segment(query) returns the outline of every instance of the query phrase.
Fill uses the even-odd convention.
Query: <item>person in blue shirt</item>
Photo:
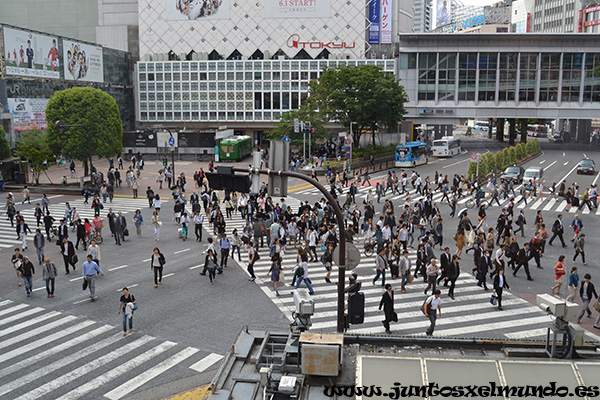
[[[569,294],[566,300],[572,302],[574,301],[577,294],[577,291],[579,282],[579,278],[578,271],[577,267],[572,267],[570,277],[569,275],[569,279],[568,286]]]
[[[92,260],[92,256],[90,253],[87,257],[87,261],[83,263],[82,271],[83,279],[86,280],[90,291],[90,295],[91,301],[95,301],[95,284],[96,274],[98,273],[103,276],[103,273],[97,263]]]

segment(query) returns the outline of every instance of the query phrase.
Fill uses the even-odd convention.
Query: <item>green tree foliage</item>
[[[16,145],[16,155],[22,158],[27,159],[29,166],[33,171],[33,176],[36,184],[39,184],[40,174],[48,168],[48,162],[53,159],[53,154],[47,142],[47,134],[42,131],[35,130],[23,133]]]
[[[355,122],[353,126],[353,143],[360,143],[360,138],[364,131],[371,130],[373,134],[373,146],[375,141],[375,132],[382,128],[395,131],[405,112],[404,105],[408,99],[404,89],[396,79],[393,73],[386,73],[380,67],[371,65],[347,66],[325,70],[318,80],[310,82],[308,104],[311,109],[318,110],[323,116],[323,121],[336,121],[345,129],[349,129],[351,122]]]
[[[467,170],[468,177],[477,176],[480,178],[484,178],[491,173],[498,173],[502,171],[507,167],[515,164],[528,158],[538,154],[541,150],[541,149],[538,139],[533,139],[526,144],[522,143],[506,148],[495,153],[496,154],[490,152],[482,155],[481,161],[479,165],[478,176],[477,173],[477,163],[473,162],[469,162],[468,171]]]
[[[11,157],[11,149],[10,144],[6,137],[6,133],[2,126],[0,126],[0,160],[2,160]]]
[[[285,136],[289,136],[291,146],[296,147],[302,147],[304,142],[304,136],[303,132],[297,133],[294,132],[294,119],[297,118],[305,123],[305,128],[312,126],[315,130],[315,134],[311,135],[312,144],[314,149],[317,140],[331,136],[323,126],[323,122],[321,113],[312,110],[306,106],[301,106],[299,109],[290,111],[282,114],[274,129],[266,132],[266,136],[268,140],[281,140]],[[309,136],[307,133],[306,138],[307,150],[308,152],[308,144]]]
[[[49,101],[46,110],[46,119],[48,123],[47,142],[54,154],[61,154],[66,157],[84,161],[89,158],[90,148],[93,155],[104,157],[111,157],[122,152],[122,146],[123,128],[119,110],[116,101],[108,94],[101,90],[88,87],[77,87],[56,92]],[[83,125],[84,127],[70,127],[61,132],[57,131],[55,123],[58,119],[66,125]],[[88,138],[88,132],[85,126],[91,128],[91,142]],[[87,175],[87,162],[85,167]]]

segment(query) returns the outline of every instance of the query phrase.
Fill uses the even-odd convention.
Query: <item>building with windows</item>
[[[600,64],[600,47],[583,34],[560,35],[544,34],[507,34],[502,35],[490,34],[468,35],[417,34],[400,36],[400,53],[398,61],[398,76],[405,86],[409,98],[407,119],[429,124],[452,124],[464,119],[511,118],[566,119],[573,121],[589,121],[597,116],[597,111],[600,104],[600,78],[593,69]]]
[[[580,31],[586,33],[596,33],[600,32],[600,5],[595,5],[584,9],[580,14],[581,17],[579,22],[580,24]]]
[[[581,31],[578,29],[579,11],[585,7],[586,0],[563,0],[559,1],[553,0],[534,0],[533,5],[533,9],[526,9],[530,16],[530,32],[539,33],[576,33]]]
[[[422,33],[427,32],[431,30],[432,23],[431,6],[431,0],[414,0],[414,12],[413,27],[413,31],[417,33]]]

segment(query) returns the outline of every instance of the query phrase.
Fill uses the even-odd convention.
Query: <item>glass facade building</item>
[[[307,99],[309,82],[318,78],[324,69],[340,66],[376,65],[393,74],[396,69],[394,60],[337,60],[333,59],[311,60],[285,60],[238,60],[138,62],[136,67],[138,96],[138,120],[142,123],[171,122],[239,122],[261,121],[272,123],[279,120],[281,114],[300,107]]]
[[[600,105],[600,76],[593,71],[600,63],[600,47],[586,39],[586,35],[517,34],[497,35],[446,35],[442,38],[430,34],[406,36],[401,35],[398,76],[406,87],[410,100],[408,110],[414,116],[441,115],[462,118],[478,116],[487,118],[521,116],[530,109],[530,118],[541,117],[575,117],[587,113],[591,118]]]

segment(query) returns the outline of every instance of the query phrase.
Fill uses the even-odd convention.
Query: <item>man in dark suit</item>
[[[484,290],[488,290],[486,283],[486,274],[490,271],[492,267],[491,262],[491,258],[487,249],[483,251],[483,255],[480,258],[477,268],[477,280],[478,278],[477,286],[483,286]]]
[[[504,274],[504,268],[499,268],[496,275],[495,274],[493,285],[494,291],[497,295],[498,307],[499,310],[503,310],[502,305],[502,299],[503,289],[505,288],[511,291],[510,287],[507,282],[506,278]]]
[[[523,248],[518,251],[516,262],[517,260],[517,266],[513,274],[515,277],[520,268],[523,266],[525,270],[527,276],[527,280],[533,281],[530,274],[528,263],[529,259],[533,257],[532,256],[529,243],[525,243]]]
[[[67,276],[69,273],[69,263],[73,268],[74,271],[76,267],[73,257],[75,256],[75,251],[73,243],[69,241],[67,237],[64,237],[61,243],[60,247],[64,262],[65,269]]]
[[[519,214],[517,219],[516,224],[519,228],[514,231],[515,236],[518,233],[516,232],[521,232],[521,237],[525,237],[524,230],[524,226],[526,223],[525,215],[524,214],[524,210],[521,210]]]
[[[422,244],[418,246],[417,257],[417,264],[415,272],[415,276],[416,276],[420,273],[423,277],[424,278],[424,282],[427,282],[426,268],[428,261],[428,259],[424,249],[424,245]]]
[[[391,284],[385,284],[385,291],[379,305],[378,313],[382,313],[381,312],[382,307],[384,310],[385,319],[382,322],[385,328],[385,331],[387,334],[391,334],[390,325],[388,324],[392,321],[397,322],[397,316],[394,310],[394,295]]]
[[[446,278],[448,274],[448,271],[450,267],[451,260],[451,256],[449,247],[445,247],[443,252],[440,257],[441,261],[441,274],[437,281],[438,286],[443,279],[444,281],[444,286],[448,287],[448,281]]]
[[[476,272],[479,266],[479,263],[484,253],[484,250],[481,243],[480,242],[474,250],[474,268],[473,268],[472,272]]]
[[[62,243],[64,238],[68,238],[68,226],[64,223],[64,219],[60,219],[60,224],[58,228],[58,239],[60,243]]]
[[[548,243],[551,247],[554,239],[558,236],[561,242],[563,247],[567,247],[565,243],[563,238],[564,228],[562,221],[562,214],[559,214],[552,227],[553,236],[550,239]]]
[[[121,245],[121,241],[124,241],[124,233],[127,228],[127,224],[126,219],[122,214],[120,211],[117,218],[116,217],[115,232],[115,240],[117,245]]]

